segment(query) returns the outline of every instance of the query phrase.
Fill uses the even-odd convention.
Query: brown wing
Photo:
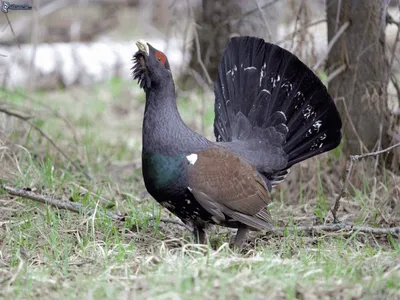
[[[188,166],[188,172],[189,188],[198,202],[213,216],[214,221],[219,222],[225,221],[225,215],[235,220],[245,224],[255,229],[262,229],[267,227],[271,227],[271,219],[267,207],[269,203],[267,188],[260,175],[254,167],[247,162],[228,150],[220,148],[210,148],[196,153],[196,159],[191,161]]]

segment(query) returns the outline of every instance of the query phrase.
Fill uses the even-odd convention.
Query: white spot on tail
[[[187,187],[190,192],[192,192],[193,189],[189,187]]]
[[[317,120],[313,125],[313,126],[317,133],[318,132],[319,132],[320,127],[322,126],[322,122],[321,120]]]
[[[194,165],[196,162],[198,158],[198,155],[196,154],[191,154],[187,156],[186,157],[190,164]]]
[[[277,111],[277,113],[278,113],[284,117],[285,121],[287,121],[287,118],[284,112],[282,111]]]
[[[265,62],[261,69],[260,74],[259,86],[261,87],[263,78],[264,78],[266,74],[265,70],[266,72],[266,64]]]
[[[271,92],[270,91],[266,89],[262,89],[261,92],[265,92],[269,94],[271,94]]]

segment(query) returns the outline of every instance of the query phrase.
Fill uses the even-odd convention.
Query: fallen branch
[[[334,223],[338,223],[337,214],[337,212],[340,206],[340,201],[344,196],[347,191],[347,188],[354,162],[369,157],[377,156],[384,153],[388,152],[393,149],[400,146],[400,142],[396,144],[391,146],[385,149],[379,151],[373,152],[368,153],[360,155],[350,155],[350,161],[346,170],[346,177],[341,190],[338,196],[335,201],[334,207],[331,211],[332,214],[334,219]]]
[[[3,107],[0,107],[0,112],[2,112],[10,116],[12,116],[21,120],[27,123],[28,124],[41,134],[44,138],[48,140],[57,151],[63,156],[79,171],[89,180],[91,180],[91,178],[89,174],[85,171],[73,160],[55,143],[52,138],[45,133],[42,129],[28,119],[30,119],[30,117],[24,116],[16,112],[9,111],[9,110]]]
[[[1,187],[11,195],[26,198],[34,201],[53,206],[60,209],[67,210],[77,213],[81,213],[89,215],[93,215],[94,210],[89,210],[85,212],[81,204],[69,201],[65,199],[53,196],[41,194],[32,191],[27,189],[22,188],[18,188],[6,185],[4,185]],[[105,215],[109,217],[116,222],[120,222],[124,220],[125,216],[115,214],[110,212],[106,212]],[[100,214],[102,212],[96,211]]]
[[[291,232],[296,231],[302,231],[307,233],[322,232],[320,231],[331,232],[337,232],[342,231],[349,232],[356,231],[365,233],[378,234],[390,234],[395,235],[400,234],[400,227],[380,228],[364,226],[359,226],[348,224],[337,223],[335,224],[330,224],[311,226],[297,226],[292,228],[290,227],[275,227],[267,231],[267,233],[271,232],[272,233],[284,233],[285,230]]]
[[[275,233],[282,234],[286,231],[302,231],[307,233],[311,233],[323,231],[331,232],[342,231],[350,232],[355,231],[374,234],[390,234],[395,235],[400,234],[400,227],[380,228],[361,226],[355,226],[351,224],[345,224],[337,223],[334,224],[311,226],[283,227],[275,227],[266,231],[266,233]],[[77,213],[81,213],[92,216],[95,211],[93,210],[84,211],[81,204],[72,202],[58,197],[40,194],[23,188],[18,188],[6,185],[1,187],[11,195],[25,198],[62,209]],[[171,223],[185,228],[191,231],[191,228],[178,219],[161,218],[159,221],[165,223]],[[116,214],[109,212],[105,212],[104,214],[120,225],[125,218],[125,216]],[[97,213],[103,214],[102,212],[97,210]],[[152,219],[156,221],[156,218]]]

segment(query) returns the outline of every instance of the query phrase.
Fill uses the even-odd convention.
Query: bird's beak
[[[137,48],[138,46],[139,51],[141,51],[145,52],[146,55],[149,56],[149,47],[147,43],[148,42],[142,41],[144,40],[140,40],[136,42]]]

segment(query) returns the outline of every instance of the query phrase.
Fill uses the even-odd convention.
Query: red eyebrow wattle
[[[156,52],[155,56],[158,58],[160,58],[162,64],[165,64],[166,58],[166,57],[163,53],[159,52]]]

